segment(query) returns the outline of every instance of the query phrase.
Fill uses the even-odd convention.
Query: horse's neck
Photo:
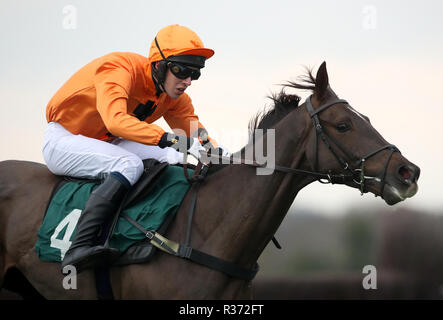
[[[198,231],[197,240],[203,249],[220,257],[246,265],[255,262],[280,225],[299,190],[311,182],[313,178],[279,172],[275,172],[270,175],[257,175],[256,168],[242,165],[231,165],[209,178],[199,192],[198,209],[195,220],[195,226]],[[299,118],[298,123],[279,123],[276,129],[275,154],[275,164],[294,168],[301,166],[304,158],[305,123]]]

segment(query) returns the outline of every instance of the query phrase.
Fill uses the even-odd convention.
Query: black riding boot
[[[70,265],[76,266],[77,274],[86,269],[98,266],[103,266],[119,256],[119,250],[100,245],[96,245],[97,237],[101,227],[107,219],[115,214],[128,188],[112,175],[109,175],[91,194],[80,217],[76,227],[77,229],[75,237],[69,249],[66,253],[62,262],[62,271],[65,266]]]

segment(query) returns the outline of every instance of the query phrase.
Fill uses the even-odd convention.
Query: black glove
[[[189,149],[193,142],[191,138],[184,136],[179,136],[172,133],[169,133],[165,132],[162,136],[158,144],[159,148],[171,147],[177,150],[178,150],[181,145],[185,146],[187,151]]]
[[[162,136],[158,145],[161,148],[169,147],[173,148],[178,151],[183,153],[187,153],[193,155],[196,159],[200,160],[201,156],[202,156],[201,151],[206,151],[201,145],[199,140],[196,138],[192,138],[188,137],[180,136],[170,133],[166,133],[162,135]]]

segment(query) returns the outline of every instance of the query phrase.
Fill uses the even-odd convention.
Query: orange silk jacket
[[[49,102],[46,109],[46,118],[48,122],[57,122],[74,134],[81,134],[88,137],[108,141],[115,139],[108,134],[148,145],[157,145],[165,130],[153,123],[162,116],[171,128],[184,130],[187,136],[191,136],[199,128],[204,128],[194,110],[190,97],[185,92],[178,99],[172,99],[164,92],[157,97],[154,83],[151,76],[151,64],[149,59],[138,54],[126,52],[115,52],[96,59],[80,69],[58,90]],[[158,105],[153,114],[142,122],[134,116],[133,112],[139,104],[145,104],[149,99]],[[195,121],[199,125],[191,127],[191,121]]]

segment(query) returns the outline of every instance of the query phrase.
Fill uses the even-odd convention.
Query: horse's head
[[[360,113],[345,101],[339,99],[329,86],[328,76],[325,61],[318,70],[315,80],[310,74],[309,87],[294,83],[290,83],[293,87],[313,90],[313,95],[306,100],[305,106],[308,112],[307,119],[310,128],[306,149],[306,158],[312,170],[324,173],[342,173],[352,178],[342,180],[347,185],[359,189],[363,192],[371,192],[377,196],[381,196],[387,204],[392,205],[415,195],[418,189],[417,181],[420,174],[419,167],[407,160],[394,145],[389,144],[377,131],[371,124],[369,118]]]

